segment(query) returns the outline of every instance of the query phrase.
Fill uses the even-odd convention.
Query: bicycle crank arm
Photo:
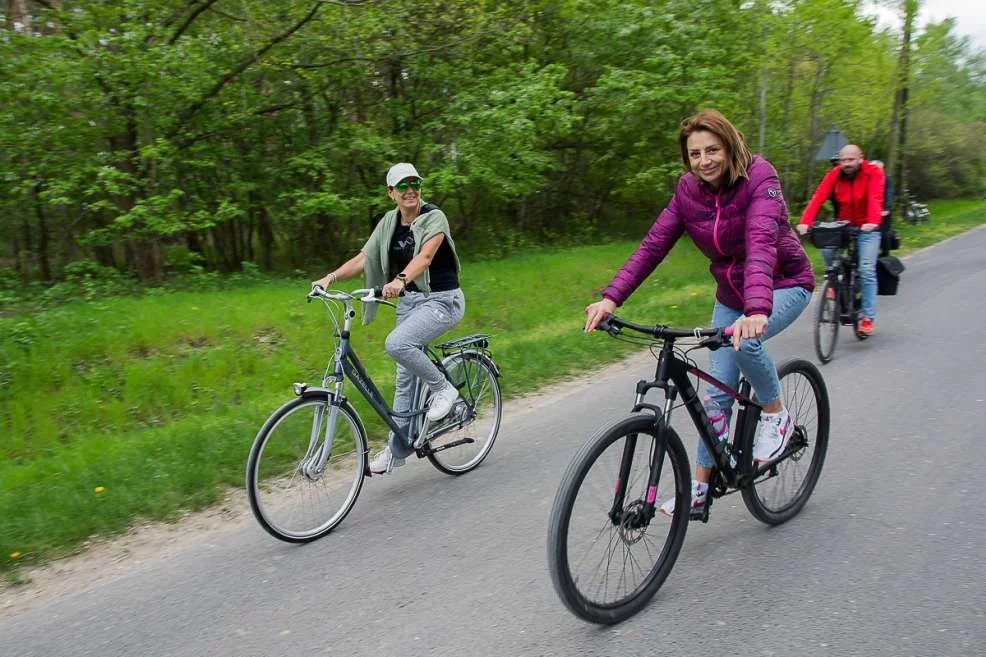
[[[425,455],[434,453],[465,444],[475,443],[475,440],[471,438],[465,438],[455,441],[454,441],[436,448],[431,448],[422,451]]]

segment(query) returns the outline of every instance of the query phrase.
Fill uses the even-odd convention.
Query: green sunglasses
[[[394,186],[394,190],[395,188],[398,193],[403,193],[409,188],[415,191],[419,191],[421,188],[421,180],[414,180],[408,181],[401,182]]]

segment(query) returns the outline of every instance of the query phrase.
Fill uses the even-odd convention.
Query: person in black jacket
[[[883,161],[877,160],[871,160],[870,163],[883,169],[885,174],[884,179],[884,207],[880,226],[881,238],[881,257],[886,256],[890,254],[890,233],[891,229],[894,189],[892,177],[886,172]]]

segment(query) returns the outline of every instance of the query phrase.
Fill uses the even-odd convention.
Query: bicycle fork
[[[321,477],[325,470],[326,464],[332,450],[334,436],[339,414],[339,406],[331,400],[326,406],[319,405],[316,409],[311,428],[308,448],[298,467],[299,473],[311,480],[316,480]],[[324,440],[321,439],[323,423],[325,429]]]
[[[651,446],[649,458],[648,478],[644,500],[635,500],[626,505],[626,493],[639,434],[629,434],[624,445],[619,470],[614,488],[614,497],[609,516],[614,525],[622,525],[631,529],[638,529],[648,524],[655,514],[658,484],[661,476],[666,448],[666,441],[663,422],[659,421],[659,425]]]

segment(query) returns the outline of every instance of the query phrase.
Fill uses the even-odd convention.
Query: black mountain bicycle
[[[250,451],[246,473],[246,485],[252,511],[263,528],[275,537],[288,542],[302,543],[320,538],[334,529],[352,508],[369,473],[367,433],[362,420],[344,394],[343,385],[348,378],[390,430],[413,446],[417,457],[426,458],[443,473],[461,475],[477,467],[491,451],[500,425],[502,404],[498,369],[489,350],[489,337],[478,333],[424,349],[427,355],[461,393],[447,417],[430,424],[426,418],[430,389],[417,380],[414,408],[407,412],[392,411],[355,354],[350,343],[355,301],[395,306],[380,297],[380,289],[361,289],[350,292],[313,288],[307,298],[324,301],[338,342],[319,388],[295,382],[295,397],[276,410],[262,426]],[[396,418],[409,419],[407,431],[398,426]]]
[[[817,248],[834,248],[834,257],[826,269],[825,280],[816,310],[814,332],[814,343],[816,354],[822,364],[829,362],[834,354],[840,325],[852,326],[854,335],[861,341],[868,337],[859,331],[859,324],[862,317],[861,305],[862,301],[861,283],[858,270],[857,241],[859,229],[845,221],[816,223],[809,232],[812,243]]]
[[[623,337],[628,341],[649,344],[658,362],[653,381],[639,380],[631,416],[598,432],[584,444],[567,468],[556,495],[549,522],[548,560],[555,591],[575,615],[593,623],[610,624],[622,621],[640,610],[662,585],[676,561],[690,520],[707,521],[714,500],[739,490],[749,511],[760,521],[774,526],[796,515],[806,503],[820,476],[827,448],[829,428],[829,398],[820,371],[807,360],[791,360],[778,367],[783,403],[791,415],[794,431],[786,448],[773,462],[753,463],[753,440],[762,408],[751,396],[750,384],[743,380],[737,392],[698,367],[687,355],[696,348],[728,348],[724,329],[683,329],[639,325],[611,316],[599,326],[617,338],[625,328],[647,337]],[[671,422],[672,411],[684,406],[715,462],[704,506],[691,510],[691,471],[687,454]],[[732,443],[718,441],[692,380],[692,376],[725,391],[738,402]],[[662,498],[675,497],[674,514],[669,518],[656,512]],[[665,391],[664,407],[645,402],[645,394],[655,388]],[[690,348],[683,351],[680,344],[691,338]]]

